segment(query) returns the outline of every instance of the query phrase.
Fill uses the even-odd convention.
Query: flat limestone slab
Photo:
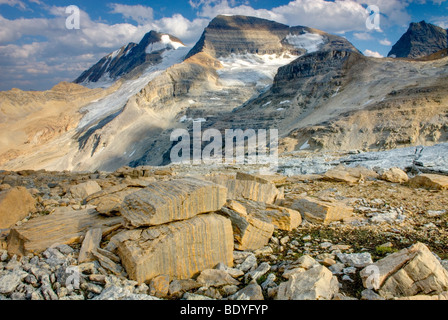
[[[148,228],[143,230],[139,229],[125,231],[120,234],[122,241],[118,243],[118,253],[130,278],[141,283],[149,281],[160,275],[168,275],[172,279],[190,279],[197,273],[204,270],[213,268],[221,262],[229,266],[233,266],[233,235],[231,221],[221,216],[213,213],[196,216],[191,219]]]
[[[217,211],[225,204],[227,197],[227,189],[223,186],[206,181],[195,179],[188,178],[176,180],[156,182],[149,185],[145,188],[126,197],[120,209],[120,211],[128,226],[138,227],[159,225],[171,222],[189,219],[199,214]]]
[[[375,179],[380,178],[378,174],[372,170],[362,167],[357,167],[353,168],[349,167],[339,166],[335,168],[328,171],[323,175],[323,179],[333,181],[340,182],[344,182],[350,184],[356,184],[366,179]]]
[[[268,180],[261,177],[238,172],[237,174],[218,174],[205,177],[205,179],[224,186],[228,189],[228,199],[245,199],[262,202],[270,204],[273,204],[277,198],[282,194],[275,184]]]
[[[123,221],[122,217],[107,218],[103,217],[93,209],[76,211],[74,210],[66,210],[61,212],[46,216],[37,217],[18,227],[12,228],[8,238],[8,251],[13,254],[21,255],[25,255],[29,253],[39,253],[56,244],[70,244],[80,242],[89,229],[101,228],[104,233],[119,227]]]
[[[292,209],[279,206],[271,204],[266,204],[261,202],[257,202],[248,200],[240,200],[236,201],[245,208],[247,214],[260,220],[274,225],[278,229],[286,231],[291,231],[297,228],[302,222],[302,218],[300,212]]]
[[[292,205],[292,209],[297,210],[302,214],[305,219],[311,222],[327,224],[331,222],[338,221],[351,217],[353,214],[354,209],[345,205],[345,204],[336,200],[330,201],[326,201],[309,197],[305,197],[305,198],[294,201]]]

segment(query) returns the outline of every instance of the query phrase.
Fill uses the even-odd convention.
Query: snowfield
[[[131,97],[140,91],[151,81],[165,70],[170,67],[183,61],[184,57],[188,53],[189,48],[184,46],[180,46],[173,50],[168,50],[162,53],[162,63],[148,67],[139,78],[127,81],[124,82],[119,89],[114,92],[103,99],[88,105],[81,109],[81,112],[85,114],[78,125],[78,130],[81,131],[85,130],[94,125],[99,121],[117,112],[123,108]]]
[[[286,37],[286,41],[293,46],[299,49],[303,49],[307,50],[307,53],[310,53],[318,51],[323,44],[325,43],[324,39],[321,35],[317,34],[307,33],[305,33],[301,35],[294,35],[290,34]]]
[[[280,56],[274,54],[272,55],[266,55],[248,54],[232,54],[227,57],[222,57],[218,59],[220,61],[224,68],[218,71],[221,83],[226,86],[233,87],[256,85],[262,85],[271,84],[279,68],[290,63],[300,57],[298,56],[285,53]]]

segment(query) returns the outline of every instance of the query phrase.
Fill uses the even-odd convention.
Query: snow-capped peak
[[[175,41],[172,40],[169,35],[162,35],[160,41],[158,42],[154,42],[149,44],[146,49],[146,53],[150,53],[158,51],[167,48],[176,50],[181,47],[186,47],[182,43]]]

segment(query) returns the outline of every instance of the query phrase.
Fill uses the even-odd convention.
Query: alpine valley
[[[87,171],[113,171],[123,166],[168,165],[171,147],[170,134],[176,127],[191,130],[194,121],[202,122],[202,128],[231,129],[279,129],[281,153],[299,151],[379,151],[419,145],[429,146],[448,141],[448,108],[445,90],[448,84],[447,31],[424,22],[414,23],[393,48],[388,58],[381,59],[366,57],[344,38],[307,27],[291,27],[272,21],[251,17],[222,15],[212,20],[194,47],[190,48],[173,35],[151,31],[138,43],[129,43],[106,56],[71,83],[62,83],[45,92],[27,92],[16,89],[0,93],[0,168],[9,170],[32,169]]]

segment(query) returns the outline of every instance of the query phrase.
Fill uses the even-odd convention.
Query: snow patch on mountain
[[[286,53],[279,55],[262,55],[246,53],[247,54],[232,54],[227,57],[221,57],[217,59],[221,62],[223,68],[218,71],[221,83],[226,86],[233,87],[256,85],[264,86],[267,84],[271,84],[279,68],[290,63],[299,57],[299,56]]]
[[[286,41],[293,46],[299,49],[303,49],[307,50],[307,53],[310,53],[318,51],[323,44],[325,43],[324,39],[321,35],[317,34],[310,33],[306,33],[299,35],[294,35],[290,34],[286,37]]]
[[[178,63],[181,63],[188,52],[189,48],[185,47],[180,47],[176,50],[168,50],[162,53],[162,63],[148,67],[139,78],[123,82],[120,88],[103,99],[88,105],[81,109],[81,111],[84,115],[77,127],[79,131],[85,130],[94,125],[99,121],[111,115],[116,113],[124,107],[129,99],[131,97],[140,91],[151,81],[168,68]]]
[[[172,49],[176,50],[180,48],[185,47],[183,44],[172,40],[171,39],[169,35],[162,35],[161,37],[161,41],[159,42],[150,43],[146,49],[146,53],[151,53],[165,49]]]

